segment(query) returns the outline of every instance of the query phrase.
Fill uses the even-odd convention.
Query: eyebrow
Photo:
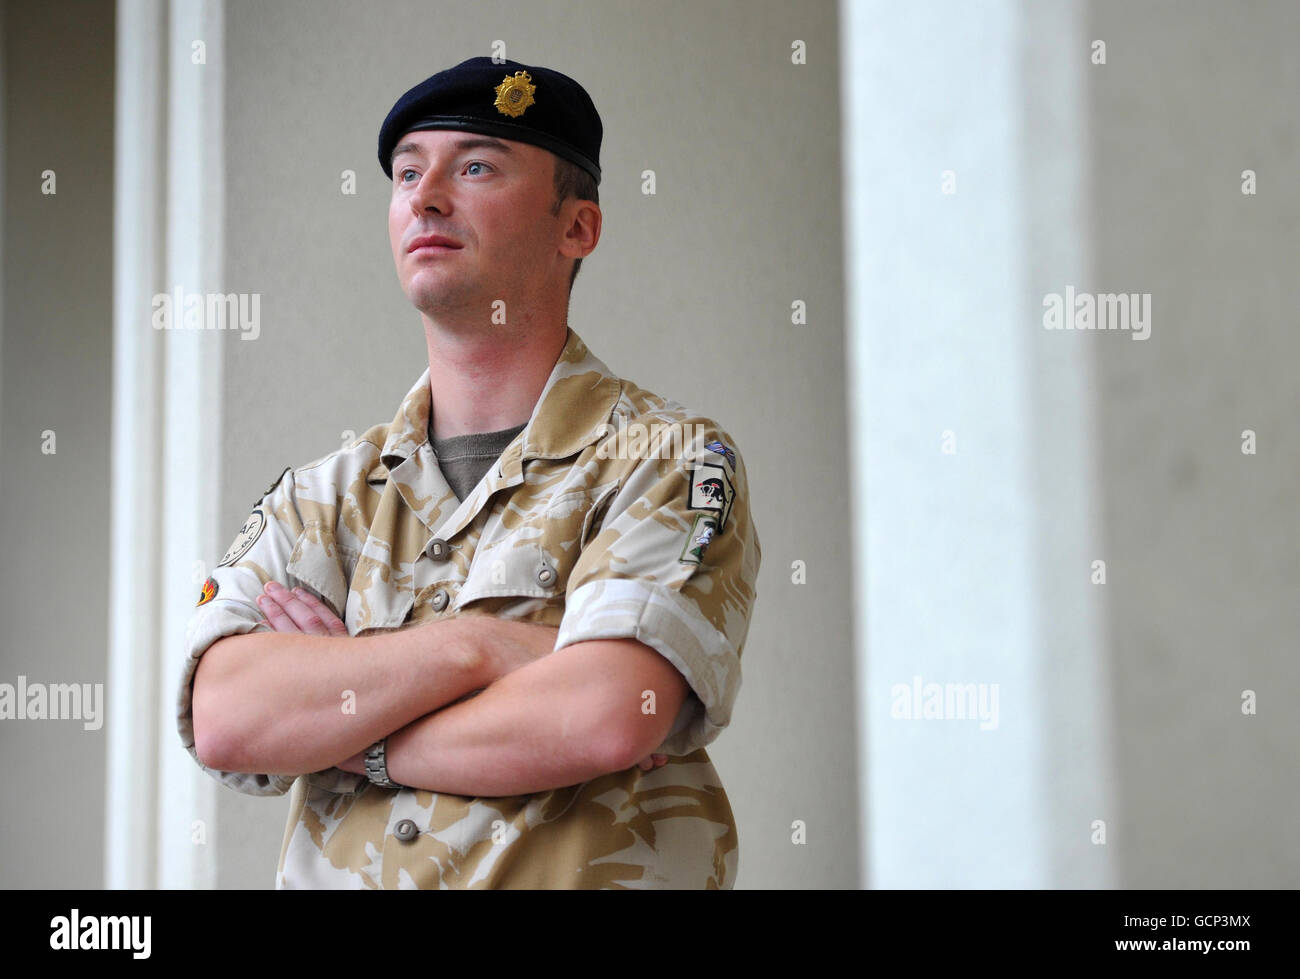
[[[507,144],[499,140],[486,137],[461,138],[453,144],[458,152],[476,149],[492,149],[507,154],[512,154],[512,149]],[[407,142],[401,144],[394,149],[391,159],[395,160],[404,153],[424,154],[423,146],[414,142]]]

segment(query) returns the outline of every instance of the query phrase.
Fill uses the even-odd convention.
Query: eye
[[[465,169],[467,172],[474,167],[484,167],[491,169],[490,165],[485,163],[482,161],[472,161],[466,165]]]
[[[415,173],[414,169],[408,168],[403,168],[399,173],[399,177],[402,182],[406,182],[405,178],[407,174]]]

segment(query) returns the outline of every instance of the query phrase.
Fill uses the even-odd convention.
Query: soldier
[[[548,68],[475,58],[433,76],[399,98],[379,131],[379,160],[393,185],[388,224],[399,281],[423,319],[429,360],[390,424],[375,425],[346,447],[282,475],[260,499],[203,589],[186,637],[188,661],[179,693],[179,736],[198,764],[226,785],[252,795],[293,794],[277,872],[279,888],[731,888],[738,866],[738,837],[729,801],[705,748],[728,725],[741,680],[740,661],[755,598],[761,548],[750,514],[746,470],[734,439],[717,423],[612,373],[567,324],[568,298],[580,262],[599,242],[600,116],[580,84]]]

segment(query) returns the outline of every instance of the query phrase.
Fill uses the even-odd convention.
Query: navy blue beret
[[[543,148],[582,167],[600,183],[599,152],[603,129],[599,115],[587,92],[576,81],[551,69],[509,61],[495,62],[489,57],[475,57],[434,75],[404,93],[389,112],[380,129],[377,154],[385,174],[392,180],[392,154],[402,136],[416,130],[453,129],[533,144]]]

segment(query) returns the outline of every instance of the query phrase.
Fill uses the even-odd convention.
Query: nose
[[[445,215],[450,213],[450,201],[439,177],[437,168],[431,166],[420,178],[416,186],[410,193],[409,201],[416,218],[429,211]]]

